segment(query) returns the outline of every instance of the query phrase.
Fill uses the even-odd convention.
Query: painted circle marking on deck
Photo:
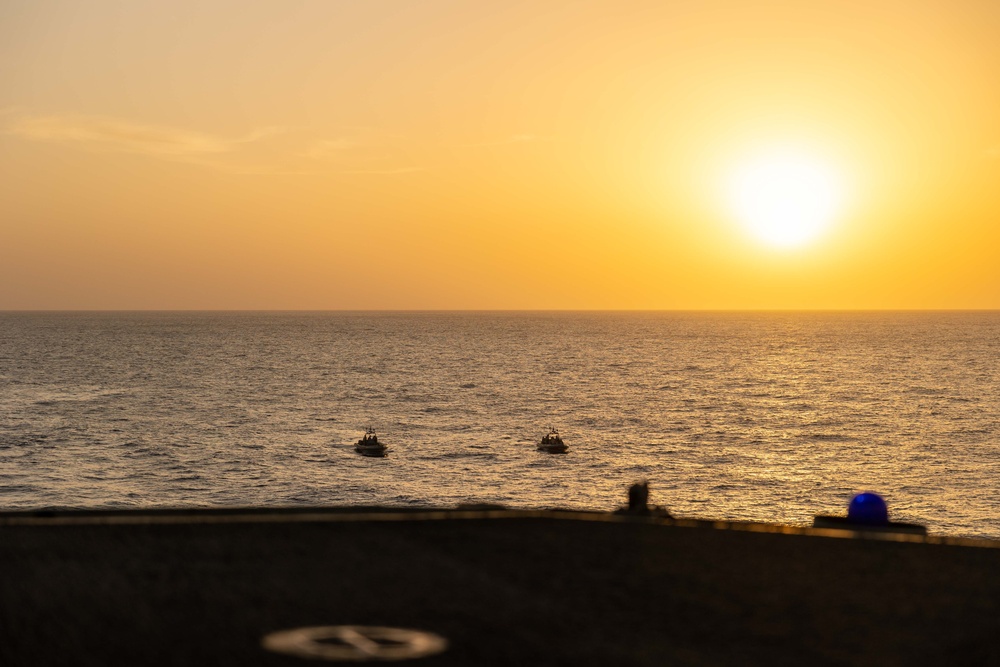
[[[438,635],[424,631],[389,627],[343,625],[339,626],[319,626],[298,628],[270,633],[263,638],[261,644],[267,650],[296,656],[301,658],[351,662],[372,661],[394,661],[418,658],[443,652],[447,647],[447,641]]]

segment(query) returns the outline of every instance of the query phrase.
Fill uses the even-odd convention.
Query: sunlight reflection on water
[[[1000,459],[996,455],[1000,390],[1000,313],[788,313],[776,314],[592,313],[110,313],[0,314],[0,505],[5,508],[329,504],[453,505],[464,502],[500,503],[514,507],[562,507],[607,510],[622,504],[628,483],[648,477],[653,500],[680,516],[807,524],[816,513],[843,514],[853,492],[875,488],[887,498],[893,519],[925,523],[936,533],[1000,537]],[[350,446],[369,423],[392,449],[387,459],[359,458]],[[533,445],[550,425],[558,427],[571,449],[564,457],[541,454]]]

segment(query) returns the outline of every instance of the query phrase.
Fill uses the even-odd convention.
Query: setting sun
[[[728,184],[728,203],[733,213],[744,227],[757,239],[771,246],[785,248],[801,246],[819,237],[832,223],[842,208],[844,195],[840,175],[820,159],[806,153],[790,150],[773,150],[757,154],[742,162],[730,173]]]
[[[975,309],[1000,307],[1000,39],[1000,2],[747,3],[737,0],[556,3],[435,0],[416,2],[254,2],[232,0],[108,3],[13,1],[0,4],[0,71],[0,309],[485,310]],[[557,247],[559,271],[548,270]]]

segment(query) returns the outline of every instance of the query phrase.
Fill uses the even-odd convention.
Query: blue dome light
[[[849,505],[848,512],[848,520],[856,523],[872,525],[883,525],[889,523],[887,505],[881,496],[873,492],[864,492],[854,496]]]

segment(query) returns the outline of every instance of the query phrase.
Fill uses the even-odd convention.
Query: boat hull
[[[364,456],[371,457],[386,457],[387,448],[384,446],[379,446],[373,447],[356,445],[354,450]]]
[[[538,445],[538,450],[548,453],[566,453],[568,449],[568,446],[564,444],[554,444],[550,445]]]

